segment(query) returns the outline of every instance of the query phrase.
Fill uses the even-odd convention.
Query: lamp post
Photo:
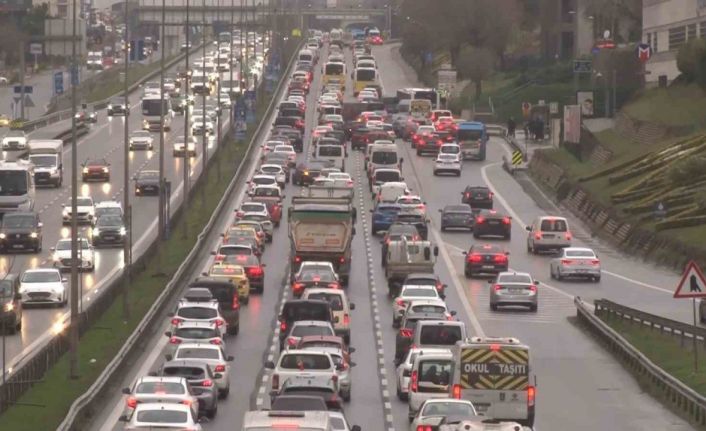
[[[206,90],[202,94],[202,174],[202,178],[207,182],[208,140],[206,122]],[[206,74],[205,66],[206,56],[206,32],[207,28],[206,21],[206,0],[203,0],[202,19],[202,73]],[[206,187],[201,187],[201,196],[202,204],[205,208],[206,198]],[[206,78],[206,82],[208,85],[208,78]],[[210,89],[210,84],[206,87]]]
[[[78,172],[77,151],[76,116],[76,83],[72,79],[71,92],[71,103],[72,109],[71,122],[72,126],[71,141],[71,171],[72,175],[71,184],[71,264],[70,287],[70,323],[69,346],[69,379],[75,379],[79,377],[78,370],[79,326],[79,310],[78,273],[77,260],[78,256],[77,247],[77,235],[78,231],[77,214],[77,176]],[[77,0],[72,0],[72,48],[71,73],[78,73],[77,66],[76,38],[77,34]],[[127,16],[127,0],[126,2],[126,18]],[[127,72],[125,80],[127,82]]]
[[[164,69],[166,45],[166,0],[162,0],[161,16],[160,59],[160,114],[159,147],[159,200],[158,204],[159,208],[158,213],[158,243],[162,242],[165,232],[165,198],[166,194],[164,168],[164,153],[165,129],[164,131],[166,101],[164,91]],[[162,246],[157,248],[159,253],[157,273],[162,273]]]
[[[128,69],[129,63],[129,57],[126,53],[125,66],[125,75],[123,91],[126,106],[126,110],[124,118],[124,142],[123,155],[124,159],[123,204],[126,216],[126,229],[131,232],[131,215],[129,178],[129,114],[130,108],[128,103],[129,99]],[[123,304],[123,317],[126,322],[130,316],[129,307],[129,298],[128,298],[131,274],[130,268],[131,264],[131,241],[127,240],[123,242],[123,259],[124,267],[123,290],[122,298]],[[126,46],[130,46],[128,37],[129,31],[129,1],[125,0],[125,36]],[[139,53],[135,51],[135,59],[139,58]],[[72,151],[72,157],[75,157],[76,151]],[[76,181],[76,175],[74,175],[71,181]],[[74,217],[76,210],[73,210],[72,217]],[[138,44],[134,44],[136,49]]]
[[[184,145],[183,168],[183,207],[188,208],[189,192],[189,165],[190,161],[189,154],[189,137],[190,127],[189,122],[190,106],[189,94],[191,79],[191,72],[189,68],[190,45],[191,39],[190,34],[189,17],[189,0],[186,0],[186,9],[185,32],[186,42],[185,65],[185,74],[184,99],[186,103],[184,110]],[[188,222],[183,222],[183,239],[188,238]]]

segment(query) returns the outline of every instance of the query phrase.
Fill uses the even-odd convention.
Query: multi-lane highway
[[[88,134],[80,138],[77,145],[79,165],[89,158],[105,158],[110,164],[110,182],[81,183],[81,166],[77,173],[80,187],[79,196],[92,196],[95,202],[110,200],[122,202],[124,178],[124,125],[127,118],[122,116],[109,117],[105,110],[98,113],[98,122],[92,125]],[[62,205],[70,204],[71,146],[66,146],[63,153],[64,185],[59,189],[37,187],[35,205],[43,223],[43,252],[36,254],[16,254],[0,256],[0,270],[17,273],[29,268],[44,267],[53,265],[51,249],[59,239],[70,236],[70,228],[62,224]],[[26,308],[23,317],[22,330],[17,335],[6,337],[6,369],[8,373],[37,347],[54,335],[55,323],[64,321],[68,315],[68,306],[60,308]],[[97,249],[95,260],[95,271],[81,274],[80,280],[83,297],[82,303],[85,307],[102,289],[119,276],[123,266],[123,252],[121,247]],[[131,188],[133,259],[141,255],[156,236],[158,199],[154,196],[135,197],[132,179]],[[165,178],[172,183],[171,208],[174,212],[183,200],[183,158],[172,156],[172,143],[177,136],[184,134],[184,117],[175,114],[171,130],[165,134]],[[130,151],[128,165],[130,180],[140,170],[148,169],[157,170],[159,161],[158,144],[158,134],[154,134],[155,151]],[[130,96],[129,131],[140,130],[142,125],[140,104],[141,92],[136,92]],[[190,175],[193,182],[200,174],[203,164],[202,138],[198,137],[197,156],[190,159]],[[48,127],[54,130],[70,128],[70,122],[65,121]],[[90,237],[90,225],[81,225],[80,232],[81,236]],[[208,157],[212,157],[215,141],[212,136],[208,142]],[[39,129],[33,136],[48,137],[46,129]],[[228,127],[228,110],[223,115],[223,128]],[[195,108],[200,106],[202,99],[197,96]]]
[[[670,300],[671,289],[678,279],[675,275],[626,256],[590,238],[575,220],[570,219],[576,244],[592,247],[600,254],[603,270],[601,283],[554,281],[549,278],[549,257],[526,254],[524,227],[537,215],[562,213],[526,180],[524,188],[501,168],[501,157],[509,151],[500,139],[494,138],[489,142],[487,162],[467,162],[461,178],[432,176],[432,159],[416,156],[407,143],[397,140],[398,149],[405,160],[403,167],[405,180],[412,190],[424,198],[431,218],[430,238],[441,247],[435,272],[448,287],[446,301],[473,335],[514,336],[530,346],[537,383],[537,430],[591,429],[632,430],[656,429],[687,430],[692,428],[640,389],[636,382],[611,355],[572,322],[575,311],[572,300],[576,294],[588,300],[605,297],[649,311],[684,320],[689,316],[689,305]],[[355,180],[359,219],[353,243],[352,269],[347,294],[356,307],[351,318],[351,345],[355,347],[351,402],[346,403],[345,410],[350,422],[370,431],[408,429],[407,405],[395,398],[396,385],[393,361],[396,331],[392,327],[391,302],[387,295],[387,284],[380,263],[379,238],[370,235],[370,201],[360,152],[352,152],[346,165]],[[265,361],[276,359],[277,317],[283,300],[289,296],[288,271],[287,223],[284,219],[263,256],[266,272],[264,293],[252,297],[248,306],[242,308],[240,335],[226,339],[227,355],[234,355],[230,373],[232,391],[229,398],[223,401],[217,417],[204,425],[204,430],[239,430],[245,411],[268,406],[269,381],[262,367]],[[440,233],[437,210],[447,204],[459,202],[460,191],[467,185],[487,185],[495,192],[495,208],[512,216],[513,241],[497,241],[510,252],[510,268],[530,272],[539,281],[539,312],[489,311],[487,280],[466,280],[463,274],[463,251],[476,242],[470,233]],[[412,71],[401,59],[394,45],[373,48],[386,93],[393,93],[397,88],[419,86]],[[131,385],[135,378],[156,369],[162,362],[167,340],[162,333],[168,322],[164,315],[164,327],[156,329],[152,346],[125,378],[123,387]],[[117,420],[124,407],[124,398],[116,392],[99,416],[92,429],[109,430],[120,429]],[[305,149],[299,159],[308,157],[311,130],[315,126],[316,104],[322,78],[317,68],[307,106]],[[205,249],[200,255],[195,275],[209,267],[213,258]],[[227,208],[236,209],[243,200],[244,184],[229,199]],[[226,211],[219,221],[221,233],[229,224],[231,211]],[[299,187],[288,185],[285,191],[288,197],[299,194]],[[209,240],[216,246],[219,240],[217,228]],[[107,132],[113,130],[110,124],[103,124]],[[117,251],[112,262],[120,258]]]

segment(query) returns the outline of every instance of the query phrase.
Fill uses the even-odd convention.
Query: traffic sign
[[[80,72],[78,67],[79,66],[73,65],[70,70],[71,80],[71,85],[74,86],[78,86],[80,81]]]
[[[645,43],[641,43],[637,45],[636,52],[637,56],[640,61],[644,63],[648,61],[650,58],[652,54],[652,50],[650,45]]]
[[[592,73],[592,61],[590,60],[574,60],[573,63],[573,72],[576,73]]]
[[[706,298],[706,278],[701,270],[694,261],[690,261],[687,266],[677,287],[673,297],[676,298]]]
[[[41,55],[42,53],[42,48],[43,48],[41,43],[31,43],[29,47],[30,54],[37,55]]]
[[[56,95],[60,95],[64,93],[64,79],[62,70],[54,73],[53,79],[54,89],[54,94]]]
[[[27,94],[32,94],[33,90],[33,86],[28,85],[24,85],[24,93]],[[22,85],[15,85],[13,89],[15,94],[21,94],[23,93],[22,89]]]
[[[523,155],[521,151],[517,150],[514,150],[512,154],[512,163],[515,167],[516,166],[520,165],[523,161]]]

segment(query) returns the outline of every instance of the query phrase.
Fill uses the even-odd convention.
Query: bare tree
[[[494,70],[494,66],[496,59],[495,53],[488,48],[482,47],[464,46],[461,50],[456,65],[457,69],[463,77],[470,79],[475,85],[475,100],[479,99],[482,92],[482,82],[490,77]]]

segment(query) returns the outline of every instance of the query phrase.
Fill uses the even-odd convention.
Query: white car
[[[53,262],[54,267],[63,270],[71,270],[71,238],[66,239],[59,239],[56,246],[51,249]],[[77,250],[80,261],[79,270],[93,271],[95,267],[94,260],[94,249],[86,238],[78,238],[78,248]]]
[[[289,165],[293,167],[296,165],[296,153],[292,145],[277,145],[272,152],[286,154],[288,159]]]
[[[401,209],[417,213],[426,214],[426,204],[420,196],[412,195],[405,195],[398,197],[395,203],[400,206]]]
[[[27,137],[24,131],[20,130],[9,130],[2,140],[2,151],[23,150],[27,148]]]
[[[253,176],[251,180],[248,183],[248,195],[251,195],[256,187],[260,185],[273,186],[279,186],[277,179],[274,175],[259,174]]]
[[[296,348],[302,337],[307,336],[319,335],[320,336],[336,336],[335,331],[331,323],[325,321],[309,320],[295,321],[285,341],[285,348]]]
[[[265,164],[260,167],[259,174],[266,175],[274,176],[278,185],[282,189],[284,189],[287,181],[286,178],[286,174],[284,170],[281,166],[273,164]]]
[[[475,420],[479,421],[485,418],[478,415],[471,401],[451,398],[438,398],[434,399],[430,399],[424,402],[415,416],[410,429],[414,430],[427,428],[423,426],[428,424],[428,420],[433,418],[446,417],[460,418],[471,421]]]
[[[122,217],[124,216],[124,214],[121,203],[117,201],[102,201],[95,204],[95,219],[103,215],[116,215]]]
[[[274,151],[275,147],[279,146],[280,145],[287,145],[288,143],[287,141],[281,140],[276,140],[272,139],[267,141],[263,145],[263,153],[266,154],[270,153],[270,152]]]
[[[66,280],[57,268],[41,268],[37,269],[29,269],[24,272],[20,280],[20,287],[19,291],[23,305],[38,304],[54,304],[61,307],[67,303],[68,299],[68,295],[65,284]]]
[[[212,121],[207,118],[205,124],[202,117],[198,117],[193,121],[192,128],[192,135],[197,136],[204,135],[204,129],[206,134],[214,134],[214,126]]]
[[[92,223],[95,218],[95,206],[92,197],[77,197],[77,218],[79,223]],[[62,217],[63,223],[67,224],[71,222],[72,214],[72,209],[71,200],[67,204],[63,204]]]
[[[437,157],[434,164],[433,173],[436,176],[442,173],[451,173],[457,176],[461,177],[462,168],[463,164],[458,154],[440,153]]]
[[[396,393],[399,400],[404,401],[408,401],[409,386],[411,374],[411,370],[413,363],[420,351],[432,353],[444,353],[448,351],[447,349],[442,349],[426,348],[424,349],[413,347],[408,352],[404,360],[398,366],[396,370]]]
[[[353,188],[354,182],[350,174],[342,172],[337,172],[333,173],[330,173],[327,178],[334,181],[334,187],[342,187]]]
[[[230,367],[229,362],[233,361],[233,356],[226,355],[223,345],[219,345],[208,343],[181,343],[176,349],[172,358],[166,360],[193,359],[208,364],[215,373],[222,373],[222,378],[214,380],[219,392],[219,396],[222,400],[228,396],[230,389],[230,382],[229,375]]]
[[[151,134],[151,133],[147,131],[139,130],[131,133],[129,139],[129,150],[153,150],[153,143],[154,139]]]
[[[175,140],[173,144],[173,156],[178,157],[183,157],[188,153],[188,157],[196,157],[196,152],[197,144],[196,140],[193,136],[189,136],[188,141],[188,145],[185,141],[185,136],[178,136]]]
[[[439,153],[442,154],[459,154],[461,153],[461,149],[459,145],[455,143],[445,143],[447,144],[442,144],[440,148],[439,149]]]
[[[269,217],[269,212],[266,205],[261,202],[243,202],[240,207],[236,211],[236,217],[239,218],[246,214],[259,215],[257,216]]]
[[[120,421],[127,423],[124,429],[129,430],[162,428],[167,429],[174,429],[198,431],[202,431],[202,428],[197,418],[193,413],[190,406],[182,404],[148,403],[141,403],[136,405],[134,412],[131,416],[124,415],[120,417]]]
[[[121,393],[127,395],[125,413],[129,414],[136,408],[138,404],[142,404],[154,402],[180,404],[191,406],[193,415],[198,415],[198,398],[191,392],[188,381],[183,377],[155,376],[143,376],[138,379],[132,387],[124,388]]]
[[[393,302],[393,327],[398,327],[403,318],[409,302],[413,300],[422,299],[441,299],[438,291],[435,286],[419,285],[403,285],[398,296],[397,296]]]
[[[600,260],[593,250],[589,248],[573,247],[568,247],[560,250],[559,255],[550,261],[550,273],[551,277],[559,280],[570,277],[581,278],[586,278],[599,283],[601,276],[601,265]]]

